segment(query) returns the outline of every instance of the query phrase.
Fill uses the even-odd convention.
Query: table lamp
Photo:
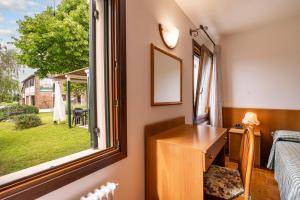
[[[247,124],[251,125],[249,124],[254,125],[259,125],[260,123],[257,118],[257,115],[255,113],[251,112],[247,112],[244,117],[242,121],[244,123],[242,124],[249,125]]]
[[[243,121],[242,119],[243,124],[245,124],[247,128],[252,130],[254,133],[254,127],[255,125],[259,125],[259,122],[255,113],[251,112],[247,112],[245,115]]]
[[[254,133],[254,127],[255,125],[259,125],[260,123],[257,118],[257,115],[255,113],[251,112],[247,112],[244,117],[242,121],[242,123],[246,125],[247,128],[252,130]]]

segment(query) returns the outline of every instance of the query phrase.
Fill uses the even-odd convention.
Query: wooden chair
[[[220,199],[237,199],[250,200],[251,198],[250,190],[252,174],[254,165],[254,129],[253,125],[249,125],[246,132],[243,136],[241,144],[240,153],[240,160],[238,170],[231,169],[220,166],[212,165],[205,174],[204,178],[205,194],[205,199],[209,200]]]

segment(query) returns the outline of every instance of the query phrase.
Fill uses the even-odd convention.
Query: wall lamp
[[[165,45],[170,49],[174,49],[176,46],[178,41],[179,35],[179,31],[176,27],[172,26],[168,26],[160,24],[159,25],[159,29],[160,35]]]

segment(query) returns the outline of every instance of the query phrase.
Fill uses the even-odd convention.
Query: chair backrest
[[[254,150],[255,152],[254,146],[255,148],[254,141],[254,127],[250,125],[249,125],[245,134],[243,135],[241,144],[240,155],[239,172],[240,170],[241,177],[244,184],[244,190],[245,190],[244,194],[246,197],[250,197],[250,191],[252,174],[254,166]]]

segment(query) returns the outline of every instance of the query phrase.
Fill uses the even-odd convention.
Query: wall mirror
[[[182,60],[179,58],[151,44],[151,106],[170,105],[182,104]]]

